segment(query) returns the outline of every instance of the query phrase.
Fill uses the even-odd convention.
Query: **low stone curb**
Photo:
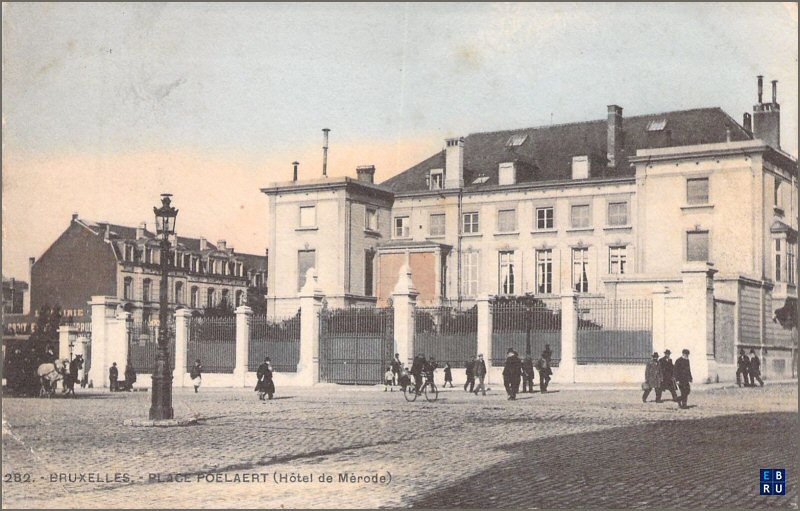
[[[123,421],[123,425],[135,427],[181,427],[197,425],[199,419],[193,418],[189,418],[185,419],[168,419],[160,420],[138,419],[127,419]]]

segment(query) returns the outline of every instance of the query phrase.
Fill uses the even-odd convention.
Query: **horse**
[[[60,366],[57,362],[48,362],[40,364],[37,370],[37,374],[41,384],[39,396],[42,397],[46,395],[50,398],[55,393],[56,385],[59,380],[63,379],[66,372],[66,366],[67,362],[65,359]]]

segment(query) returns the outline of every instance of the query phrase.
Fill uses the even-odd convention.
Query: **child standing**
[[[384,376],[385,380],[385,387],[384,391],[388,391],[391,387],[391,391],[393,392],[393,376],[394,378],[393,372],[391,366],[389,368],[388,366]]]
[[[443,388],[447,387],[448,382],[450,383],[450,387],[453,388],[452,377],[451,367],[448,361],[445,365],[444,370],[444,384]]]

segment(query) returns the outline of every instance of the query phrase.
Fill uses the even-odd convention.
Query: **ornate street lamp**
[[[156,219],[156,228],[160,243],[160,257],[161,275],[159,293],[160,302],[159,317],[158,346],[155,366],[152,377],[152,400],[148,418],[152,420],[172,419],[174,414],[172,404],[172,371],[168,349],[168,306],[167,302],[168,280],[168,264],[170,244],[170,238],[175,232],[175,226],[178,210],[170,206],[171,200],[171,194],[161,194],[162,206],[153,208]]]

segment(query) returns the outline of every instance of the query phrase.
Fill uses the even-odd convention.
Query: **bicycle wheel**
[[[408,402],[414,402],[416,399],[418,395],[415,389],[414,385],[408,385],[403,389],[403,393],[405,398]]]
[[[431,402],[437,401],[438,397],[438,389],[434,383],[430,382],[424,389],[426,399]]]

